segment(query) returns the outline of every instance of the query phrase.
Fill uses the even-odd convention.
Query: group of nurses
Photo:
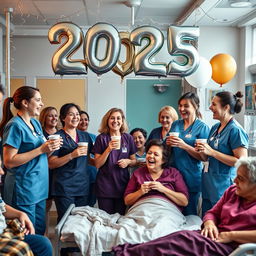
[[[184,179],[189,191],[189,204],[184,208],[183,213],[186,215],[191,215],[189,214],[197,215],[197,210],[201,189],[201,179],[203,166],[201,161],[200,154],[194,149],[196,139],[207,139],[209,134],[209,127],[205,123],[200,120],[201,116],[199,109],[200,102],[198,96],[192,92],[188,92],[181,97],[178,102],[178,107],[181,119],[174,122],[171,127],[171,132],[178,132],[180,136],[168,136],[166,140],[166,144],[171,147],[171,161],[170,165],[178,169],[181,173]]]
[[[202,196],[203,200],[202,205],[202,214],[204,215],[206,211],[212,208],[220,198],[226,189],[232,184],[235,177],[235,169],[234,165],[239,158],[243,156],[247,157],[248,140],[248,136],[244,130],[233,117],[234,113],[239,113],[241,110],[243,105],[240,99],[242,96],[241,92],[237,92],[234,96],[231,92],[224,91],[216,94],[211,103],[210,109],[213,113],[213,118],[220,121],[211,128],[207,143],[198,143],[196,149],[200,152],[202,159],[209,161],[209,169],[203,172],[202,183]]]
[[[3,161],[4,165],[7,170],[4,186],[4,198],[7,203],[17,209],[26,212],[35,227],[36,234],[44,235],[45,229],[45,200],[48,196],[48,167],[47,154],[53,152],[60,147],[61,140],[50,141],[46,141],[40,123],[35,117],[38,117],[43,104],[39,90],[28,86],[24,86],[17,89],[12,97],[6,98],[3,107],[3,118],[1,124],[1,134],[3,134]],[[18,111],[14,117],[10,109],[12,102],[14,106]]]

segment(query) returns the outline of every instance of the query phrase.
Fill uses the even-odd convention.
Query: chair
[[[228,255],[231,256],[249,256],[256,255],[256,243],[245,243],[247,244],[242,244],[235,250],[230,254]]]

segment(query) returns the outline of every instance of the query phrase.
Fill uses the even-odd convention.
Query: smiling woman
[[[134,172],[127,186],[124,196],[124,198],[126,205],[132,205],[139,200],[146,197],[159,197],[172,202],[181,210],[184,205],[185,207],[188,203],[188,193],[187,188],[185,184],[181,175],[177,169],[173,168],[166,168],[168,161],[168,153],[167,149],[163,143],[159,140],[154,139],[149,142],[146,147],[146,166],[138,169]]]
[[[3,137],[3,160],[4,166],[8,169],[6,175],[4,186],[4,198],[6,202],[14,207],[27,213],[31,221],[34,225],[37,234],[44,234],[45,230],[45,200],[48,195],[48,170],[47,153],[51,153],[60,146],[60,141],[46,141],[40,123],[34,118],[39,116],[40,110],[43,105],[39,90],[28,86],[24,86],[17,89],[12,97],[9,97],[5,100],[3,108],[3,119],[0,126],[0,132]],[[13,116],[10,110],[11,102],[18,111],[17,116]]]
[[[77,206],[86,206],[89,202],[89,181],[88,162],[90,159],[90,154],[92,146],[92,141],[90,136],[87,132],[81,131],[77,129],[80,119],[80,107],[73,103],[67,103],[62,106],[60,110],[60,120],[64,128],[60,130],[55,134],[59,134],[63,140],[63,146],[51,155],[49,158],[49,167],[52,169],[53,175],[52,194],[54,198],[58,215],[58,222],[60,220],[68,208],[71,203],[75,204]],[[80,146],[79,145],[80,142],[88,143]]]
[[[111,214],[118,212],[123,215],[125,212],[126,207],[123,200],[123,195],[127,184],[129,180],[128,166],[132,166],[136,164],[135,154],[136,148],[132,136],[126,133],[128,129],[123,111],[117,108],[112,108],[103,117],[99,131],[101,134],[97,136],[94,146],[95,160],[95,165],[99,170],[96,180],[96,195],[98,200],[99,208],[102,209]]]

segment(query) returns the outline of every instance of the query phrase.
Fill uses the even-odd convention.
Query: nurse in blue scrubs
[[[5,178],[4,189],[4,196],[5,202],[17,209],[26,212],[34,226],[37,234],[44,234],[45,230],[45,201],[48,196],[48,168],[47,153],[50,153],[60,147],[60,140],[50,141],[46,141],[40,123],[35,117],[39,116],[41,107],[43,106],[39,90],[28,86],[24,86],[17,89],[12,97],[9,97],[5,100],[3,108],[3,118],[0,127],[1,136],[3,133],[3,161],[4,165],[8,170]],[[18,111],[14,118],[9,106],[12,102],[14,106]]]
[[[198,96],[192,92],[185,93],[179,100],[178,103],[179,112],[182,119],[176,121],[172,124],[171,128],[171,132],[178,132],[180,136],[168,136],[166,140],[166,145],[172,146],[171,150],[172,154],[171,161],[171,166],[177,168],[181,173],[185,181],[189,191],[189,204],[185,207],[183,211],[184,215],[191,215],[189,214],[198,215],[197,211],[198,203],[201,192],[201,181],[203,165],[201,161],[200,155],[194,148],[196,139],[207,139],[209,134],[209,127],[205,123],[200,120],[201,114],[199,110],[200,102]]]
[[[62,106],[60,110],[60,120],[63,126],[56,134],[60,134],[63,139],[63,144],[61,148],[53,153],[49,158],[49,166],[53,173],[52,194],[54,198],[57,210],[58,218],[59,222],[71,203],[77,206],[85,206],[89,204],[90,173],[88,169],[88,162],[91,149],[93,144],[90,135],[86,132],[81,131],[77,129],[80,119],[80,107],[72,103],[67,103]],[[79,142],[87,142],[89,146],[78,146]]]
[[[202,205],[202,214],[204,215],[206,211],[212,208],[220,198],[228,187],[233,184],[233,181],[235,177],[235,169],[234,165],[239,158],[243,156],[247,157],[248,140],[248,136],[241,126],[233,117],[234,113],[240,113],[243,104],[240,99],[244,96],[239,91],[235,95],[230,92],[224,91],[216,94],[211,103],[210,109],[213,113],[213,118],[220,121],[211,128],[207,143],[198,143],[196,148],[204,159],[209,161],[209,166],[208,170],[204,170],[202,184],[202,196],[203,200]]]
[[[169,106],[165,106],[161,108],[158,114],[158,121],[161,125],[161,127],[158,127],[154,129],[151,131],[147,140],[146,145],[150,140],[154,139],[158,139],[162,141],[165,141],[166,137],[167,137],[171,127],[172,123],[178,119],[178,115],[176,111],[173,107]]]

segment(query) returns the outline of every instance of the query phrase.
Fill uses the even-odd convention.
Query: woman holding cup
[[[124,214],[126,207],[124,203],[123,196],[126,186],[129,180],[128,166],[133,166],[136,162],[135,156],[136,148],[132,136],[126,133],[128,129],[123,111],[118,108],[111,108],[104,116],[101,122],[99,131],[101,134],[97,136],[94,146],[95,161],[95,165],[99,170],[96,179],[96,194],[98,201],[99,208],[104,210],[110,214],[117,213]]]
[[[63,126],[56,134],[59,134],[63,140],[63,144],[61,148],[53,153],[49,158],[49,166],[52,170],[53,174],[53,181],[52,192],[56,205],[58,216],[58,221],[60,221],[70,204],[74,203],[77,206],[83,206],[88,205],[89,185],[90,185],[89,180],[88,164],[89,156],[92,146],[92,140],[87,132],[83,132],[77,129],[80,119],[80,107],[72,103],[67,103],[62,106],[60,110],[60,120]]]
[[[226,189],[232,184],[235,177],[235,169],[234,165],[239,158],[247,156],[248,140],[248,136],[244,130],[236,120],[234,120],[233,115],[240,112],[243,104],[240,99],[243,95],[239,91],[235,95],[227,91],[217,93],[213,98],[210,109],[213,113],[213,118],[220,121],[211,128],[208,139],[208,143],[197,143],[196,149],[200,152],[202,159],[210,161],[208,171],[204,170],[202,181],[202,211],[203,215],[210,209],[213,207],[223,194]]]
[[[162,141],[164,141],[168,135],[168,134],[170,131],[172,123],[178,119],[178,115],[176,111],[173,107],[169,106],[165,106],[161,108],[158,115],[158,121],[161,125],[161,127],[156,128],[152,130],[148,138],[147,142],[151,140],[152,139],[159,139]]]
[[[184,210],[184,215],[191,215],[189,214],[197,215],[197,208],[201,190],[201,175],[203,167],[201,160],[200,154],[195,150],[194,146],[197,139],[204,139],[208,138],[209,132],[209,127],[204,123],[200,120],[201,116],[199,109],[199,104],[200,104],[198,96],[195,93],[190,92],[186,93],[179,99],[178,104],[179,112],[182,119],[176,121],[172,124],[171,131],[168,136],[165,143],[173,148],[171,148],[172,152],[171,161],[170,165],[178,169],[181,173],[185,181],[189,191],[189,202],[188,206]]]
[[[7,203],[17,209],[26,212],[35,227],[36,234],[44,235],[45,229],[45,200],[48,195],[48,168],[47,153],[51,153],[55,150],[60,147],[61,140],[51,141],[46,141],[40,123],[35,117],[38,117],[41,109],[43,105],[40,93],[38,89],[30,86],[22,86],[16,90],[13,96],[6,98],[3,107],[3,118],[0,127],[0,132],[3,139],[3,161],[4,165],[7,169],[7,173],[5,179],[4,194],[4,198]],[[17,116],[13,116],[11,109],[11,103],[17,110]]]

